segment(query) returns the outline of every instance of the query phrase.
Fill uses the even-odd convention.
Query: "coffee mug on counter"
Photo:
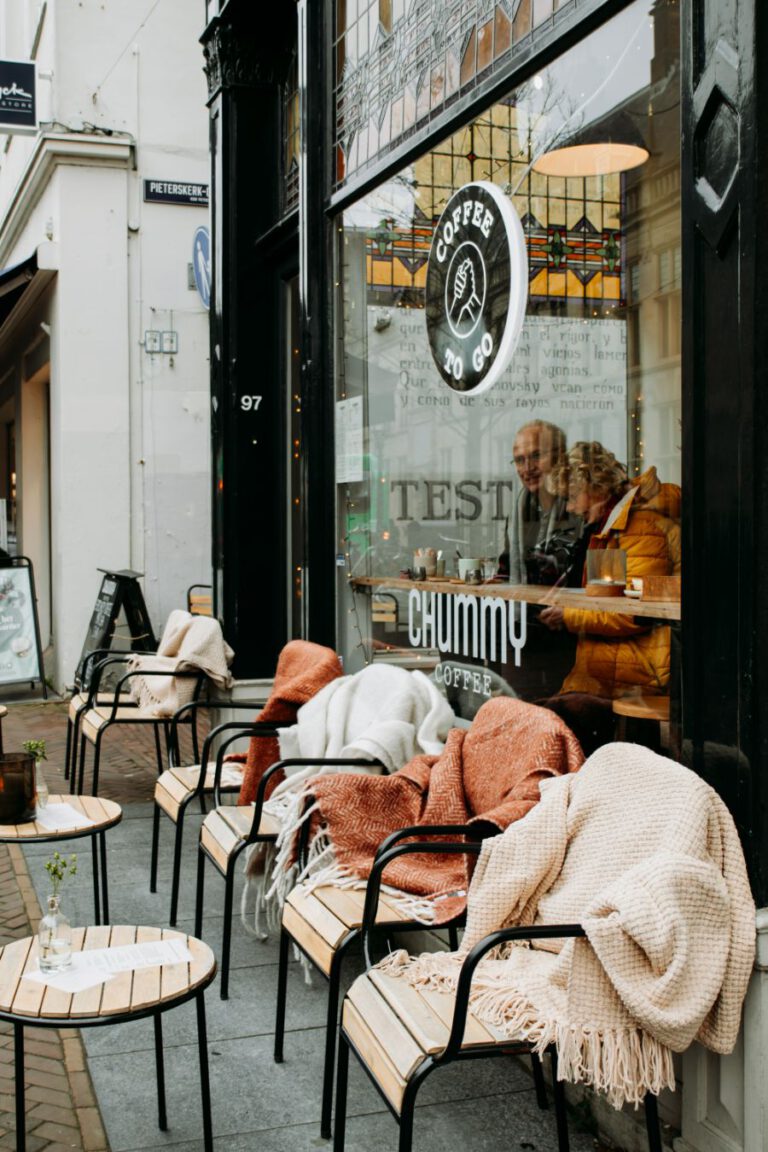
[[[465,582],[479,582],[482,578],[482,562],[480,558],[459,558],[458,564],[459,579]]]

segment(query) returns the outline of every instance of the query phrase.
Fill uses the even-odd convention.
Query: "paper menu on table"
[[[194,958],[182,939],[160,940],[73,953],[71,967],[63,972],[50,974],[39,971],[26,973],[24,978],[48,985],[62,991],[72,993],[84,990],[109,980],[114,976],[124,972],[162,965],[191,962]]]
[[[49,831],[55,831],[95,826],[95,822],[68,803],[50,803],[44,808],[38,808],[35,815],[35,820],[40,826]]]

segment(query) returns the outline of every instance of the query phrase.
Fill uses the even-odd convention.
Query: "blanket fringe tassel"
[[[538,1054],[542,1056],[553,1043],[557,1049],[559,1079],[588,1085],[605,1094],[613,1107],[619,1109],[626,1103],[639,1107],[648,1092],[658,1095],[665,1088],[674,1091],[675,1081],[672,1050],[641,1029],[603,1029],[577,1026],[540,1018],[534,1005],[517,990],[489,986],[473,988],[469,998],[472,1012],[480,1019],[503,1031],[508,1037],[531,1043]],[[401,950],[391,954],[377,966],[389,975],[404,978],[413,984],[445,992],[455,991],[460,956],[451,953],[453,972],[445,967],[446,954],[436,961],[431,957],[411,958]],[[478,984],[482,985],[481,970],[478,970]]]

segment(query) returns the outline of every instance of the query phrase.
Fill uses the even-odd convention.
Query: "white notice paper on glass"
[[[63,973],[51,974],[38,971],[26,973],[24,978],[48,985],[65,992],[74,993],[107,981],[123,972],[162,965],[191,962],[193,957],[183,940],[154,941],[72,953],[72,966]]]
[[[336,462],[336,483],[363,481],[363,397],[354,397],[335,402]]]
[[[95,822],[76,809],[68,803],[50,803],[44,808],[36,809],[35,820],[40,826],[49,831],[56,831],[95,826]]]

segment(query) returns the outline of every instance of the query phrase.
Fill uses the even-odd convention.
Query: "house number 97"
[[[245,412],[256,411],[259,407],[263,397],[259,395],[245,395],[241,397],[241,410]]]

